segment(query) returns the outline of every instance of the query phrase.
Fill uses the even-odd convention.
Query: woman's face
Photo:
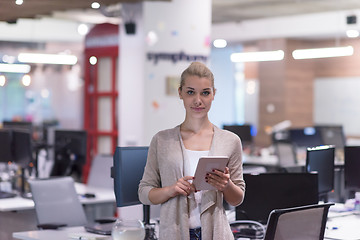
[[[210,80],[206,78],[201,78],[197,76],[190,76],[185,79],[184,84],[181,89],[179,87],[179,96],[183,101],[187,116],[198,118],[205,117],[211,108],[211,104],[214,99],[215,92]]]

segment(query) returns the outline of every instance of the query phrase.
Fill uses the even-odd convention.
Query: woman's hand
[[[226,167],[224,172],[214,169],[212,173],[207,173],[206,177],[206,181],[218,190],[222,192],[226,189],[229,183],[230,179],[229,169],[230,168]]]
[[[149,191],[149,200],[154,204],[161,204],[174,197],[180,195],[189,196],[192,192],[196,191],[194,185],[189,181],[194,179],[194,177],[190,176],[186,176],[182,178],[181,178],[174,184],[173,185],[160,188],[154,188]]]
[[[194,177],[192,176],[185,176],[185,177],[178,179],[178,180],[175,184],[170,187],[170,196],[173,197],[180,195],[188,196],[189,195],[193,192],[195,192],[195,188],[193,184],[189,181],[194,179]]]

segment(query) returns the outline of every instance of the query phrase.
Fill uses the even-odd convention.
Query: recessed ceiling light
[[[347,37],[351,38],[355,38],[359,37],[359,31],[354,29],[349,29],[351,30],[347,30],[346,33]]]
[[[227,41],[223,39],[218,39],[214,40],[213,44],[215,48],[225,48],[227,45]]]
[[[15,3],[17,5],[22,5],[23,4],[23,0],[16,0]]]
[[[97,58],[95,56],[91,56],[89,59],[89,61],[91,65],[95,65],[97,62]]]
[[[91,5],[92,8],[95,9],[99,9],[100,8],[100,4],[97,2],[93,2]]]
[[[85,24],[79,24],[78,29],[77,29],[79,34],[84,36],[85,35],[89,32],[89,27]]]
[[[6,81],[6,79],[4,75],[0,75],[0,87],[3,87],[5,85]]]
[[[28,85],[29,87],[31,83],[31,79],[30,75],[27,74],[23,76],[22,79],[22,84],[27,87]]]

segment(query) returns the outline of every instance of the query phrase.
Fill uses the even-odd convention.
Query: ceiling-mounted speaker
[[[346,21],[347,19],[347,24],[356,24],[357,23],[357,19],[356,15],[348,15]]]
[[[136,32],[136,26],[135,22],[126,22],[125,24],[125,28],[126,34],[135,34]]]

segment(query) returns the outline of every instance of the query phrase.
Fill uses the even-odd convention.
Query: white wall
[[[145,2],[144,16],[145,20],[145,32],[153,31],[157,36],[157,41],[153,43],[148,41],[145,50],[146,53],[157,53],[178,54],[182,52],[187,55],[198,55],[209,56],[210,52],[211,12],[211,1],[205,0],[176,0],[169,2]],[[145,99],[144,112],[145,121],[144,138],[146,142],[150,142],[153,135],[160,130],[174,127],[179,124],[184,120],[185,112],[181,102],[178,96],[171,96],[166,94],[166,77],[180,77],[182,71],[190,64],[192,60],[180,60],[175,63],[169,60],[161,60],[156,64],[150,60],[146,60],[144,76],[145,90],[144,94]]]
[[[133,14],[136,21],[136,34],[132,35],[127,35],[123,26],[124,25],[119,25],[120,40],[119,47],[119,75],[118,79],[119,105],[118,124],[119,134],[118,141],[120,146],[139,145],[149,145],[143,141],[144,101],[144,29],[143,6],[142,2],[137,4],[123,4],[123,10],[129,14]]]
[[[360,103],[360,97],[359,93],[360,85],[359,76],[353,76],[355,77],[323,78],[317,78],[314,82],[314,122],[317,124],[334,124],[343,125],[345,135],[352,136],[360,136],[360,113],[359,109]]]
[[[170,60],[160,60],[156,64],[147,58],[148,53],[156,54],[161,53],[178,55],[182,52],[187,55],[202,55],[208,57],[210,52],[211,4],[208,0],[193,1],[189,0],[176,0],[171,2],[148,2],[124,5],[127,16],[133,16],[137,27],[135,35],[125,35],[122,25],[120,27],[121,37],[120,35],[119,92],[119,145],[149,145],[152,136],[160,130],[173,127],[181,123],[184,119],[184,109],[178,96],[166,95],[166,77],[180,77],[181,72],[190,64],[191,60],[180,60],[175,63]],[[147,35],[151,30],[157,37],[152,39]]]

